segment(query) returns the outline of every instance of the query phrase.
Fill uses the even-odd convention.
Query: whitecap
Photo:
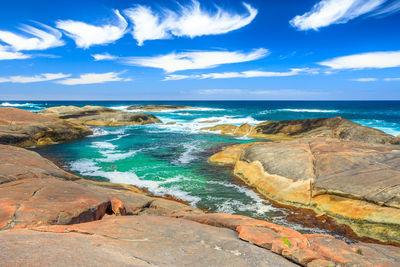
[[[4,102],[0,104],[0,106],[9,107],[37,107],[38,105],[39,104],[27,103],[14,103]]]

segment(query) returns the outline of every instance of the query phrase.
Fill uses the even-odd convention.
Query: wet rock
[[[21,146],[32,146],[52,144],[56,144],[81,138],[88,135],[92,134],[92,131],[88,128],[79,124],[67,121],[49,117],[37,114],[24,110],[13,108],[0,107],[0,144],[9,144]]]
[[[86,125],[95,126],[112,126],[135,125],[151,124],[156,123],[162,123],[159,119],[152,115],[139,113],[132,113],[115,110],[108,108],[100,106],[86,106],[82,107],[68,106],[60,106],[58,107],[54,107],[42,110],[38,113],[48,116],[67,120]]]

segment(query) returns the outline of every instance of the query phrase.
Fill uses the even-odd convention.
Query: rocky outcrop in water
[[[63,171],[36,153],[24,149],[7,146],[0,146],[0,175],[3,179],[0,189],[0,244],[0,263],[5,266],[68,266],[74,265],[85,266],[175,266],[179,265],[212,266],[295,266],[299,264],[303,266],[399,266],[400,258],[400,248],[384,245],[359,243],[349,244],[327,235],[315,234],[303,234],[291,229],[249,217],[224,214],[206,214],[202,211],[174,201],[146,196],[138,189],[132,186],[84,180]]]
[[[146,111],[148,112],[172,110],[172,111],[177,110],[182,110],[189,109],[191,108],[187,106],[177,105],[136,105],[135,106],[131,106],[126,109],[129,110],[133,110]]]
[[[39,111],[40,114],[52,117],[55,117],[82,124],[92,126],[112,126],[135,125],[140,125],[158,123],[162,123],[159,119],[153,115],[148,114],[136,113],[132,113],[120,111],[100,106],[86,106],[82,107],[70,106],[60,106],[46,109]]]
[[[234,146],[212,156],[209,161],[217,164],[234,166],[234,174],[269,198],[285,204],[301,206],[314,209],[319,214],[323,213],[332,216],[342,223],[347,223],[359,236],[367,236],[386,241],[393,241],[400,242],[400,153],[398,145],[379,145],[325,138],[309,138],[289,141],[266,143],[257,143]]]
[[[24,110],[13,108],[0,107],[0,144],[11,144],[21,146],[32,146],[52,144],[56,144],[81,138],[88,135],[92,134],[92,130],[80,124],[37,114]]]
[[[219,132],[222,134],[230,134],[240,136],[246,136],[254,138],[276,140],[291,140],[299,138],[314,137],[322,137],[337,138],[343,140],[347,140],[370,143],[383,144],[400,144],[400,139],[394,136],[387,134],[382,131],[372,128],[360,125],[349,120],[336,117],[338,118],[329,118],[307,119],[296,120],[276,121],[266,121],[254,126],[248,124],[244,124],[240,126],[230,125],[225,124],[202,128],[201,130]]]

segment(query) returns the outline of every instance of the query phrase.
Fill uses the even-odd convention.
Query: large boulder
[[[291,140],[299,138],[314,137],[326,137],[361,142],[381,144],[400,144],[400,139],[394,136],[387,134],[380,130],[360,125],[349,120],[338,117],[334,118],[326,118],[308,119],[277,121],[266,121],[254,126],[248,124],[244,124],[240,126],[230,125],[218,125],[210,127],[204,127],[203,130],[220,132],[222,134],[231,134],[239,136],[246,136],[254,138],[276,140]]]
[[[92,130],[79,124],[69,121],[62,120],[37,114],[24,110],[14,108],[0,107],[0,144],[9,144],[21,146],[32,146],[52,144],[56,144],[80,138],[92,134]]]
[[[310,208],[322,213],[330,215],[340,220],[347,221],[358,234],[369,236],[383,240],[400,241],[400,151],[396,145],[379,145],[325,138],[310,138],[281,142],[246,144],[233,147],[212,156],[208,161],[220,164],[234,166],[234,174],[239,177],[251,186],[256,187],[261,193],[270,198],[282,203]],[[369,229],[367,225],[376,225]]]
[[[155,105],[151,104],[153,105],[140,105],[130,106],[126,109],[128,110],[147,111],[147,112],[162,111],[169,111],[182,110],[189,109],[191,108],[187,106],[177,105]]]
[[[55,117],[82,124],[92,126],[112,126],[135,125],[151,124],[156,123],[161,123],[161,121],[153,115],[148,114],[134,113],[125,112],[112,109],[100,106],[86,106],[82,107],[70,106],[60,106],[58,107],[53,107],[39,111],[39,113],[50,117]]]

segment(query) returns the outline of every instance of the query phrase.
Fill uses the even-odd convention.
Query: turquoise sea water
[[[0,101],[0,106],[12,106],[36,112],[45,108],[62,105],[99,105],[122,110],[131,105],[148,104],[174,104],[192,106],[189,110],[151,112],[165,122],[177,122],[172,125],[156,125],[113,127],[93,127],[95,134],[79,141],[36,149],[40,154],[55,160],[69,170],[86,178],[129,184],[148,189],[153,194],[161,196],[169,195],[189,202],[194,206],[210,211],[244,215],[264,219],[304,231],[327,232],[323,229],[310,229],[299,223],[290,222],[285,219],[290,210],[275,207],[257,193],[232,177],[230,168],[212,166],[206,162],[208,157],[226,145],[258,141],[244,137],[222,136],[215,133],[201,131],[200,128],[223,123],[239,125],[243,123],[257,124],[262,121],[341,116],[367,126],[374,127],[395,135],[400,134],[400,102],[359,102],[355,101],[335,102],[260,101],[242,102],[238,101],[182,102],[169,101],[165,102],[126,102],[122,101],[102,102],[85,101],[79,102],[60,101],[52,102]]]

